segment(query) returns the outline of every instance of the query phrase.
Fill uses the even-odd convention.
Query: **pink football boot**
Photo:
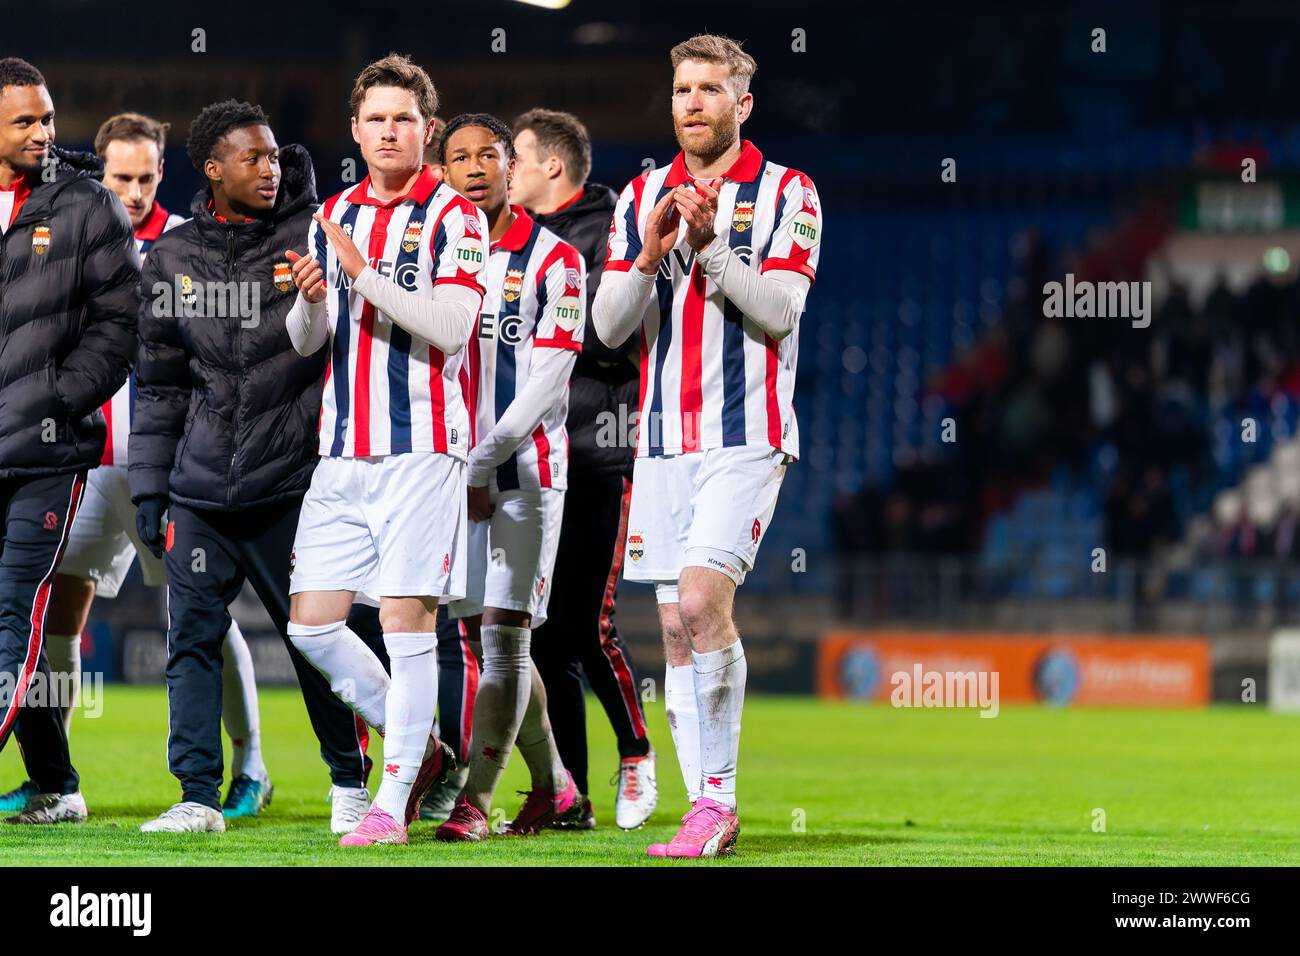
[[[560,817],[572,807],[577,799],[578,793],[571,774],[566,771],[566,788],[558,792],[536,789],[526,792],[526,798],[523,806],[515,818],[505,829],[504,834],[514,836],[527,836],[537,834],[541,829]]]
[[[682,820],[682,826],[672,841],[666,844],[652,844],[647,851],[650,856],[675,857],[708,857],[733,854],[739,833],[739,823],[736,809],[703,797],[694,803]]]
[[[462,796],[456,802],[449,817],[435,830],[435,839],[445,842],[478,841],[486,838],[491,834],[485,816]]]
[[[385,811],[377,806],[372,805],[360,824],[351,832],[341,837],[338,844],[342,847],[355,846],[367,846],[385,844],[406,844],[408,839],[407,828],[399,824]]]

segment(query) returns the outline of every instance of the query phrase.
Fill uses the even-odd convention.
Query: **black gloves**
[[[165,526],[162,519],[169,503],[166,498],[153,497],[144,499],[139,503],[136,518],[137,533],[144,544],[156,557],[162,558],[165,550]]]

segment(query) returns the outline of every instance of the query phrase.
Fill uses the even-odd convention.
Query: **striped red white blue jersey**
[[[101,408],[105,416],[107,427],[107,435],[100,465],[125,467],[128,463],[128,441],[130,432],[131,416],[135,393],[135,373],[133,368],[126,382]],[[169,213],[161,204],[155,201],[147,217],[138,228],[134,230],[137,251],[143,259],[158,238],[163,233],[186,221],[183,217]]]
[[[797,458],[799,451],[798,427],[793,406],[799,326],[777,343],[723,294],[696,259],[682,225],[674,248],[661,262],[651,303],[642,321],[637,457],[680,454],[732,446],[770,446]],[[769,162],[747,139],[735,164],[712,186],[719,191],[716,233],[751,268],[764,273],[775,270],[793,271],[815,281],[822,227],[822,210],[813,181],[800,171]],[[681,152],[670,165],[643,173],[623,190],[613,215],[606,271],[625,271],[633,267],[651,210],[670,189],[691,180]]]
[[[407,332],[354,291],[323,231],[313,220],[307,244],[323,267],[328,289],[326,300],[330,338],[319,431],[319,454],[332,457],[362,457],[419,452],[444,453],[465,461],[470,447],[470,421],[458,378],[465,349],[451,356]],[[437,284],[458,283],[483,294],[480,276],[488,257],[488,223],[483,213],[425,167],[406,195],[383,203],[373,196],[369,178],[324,202],[321,213],[343,227],[372,268],[408,292],[430,298]]]
[[[462,370],[462,385],[471,407],[474,441],[487,434],[525,386],[535,350],[552,347],[581,352],[585,321],[586,285],[585,263],[578,251],[529,217],[522,207],[511,206],[516,218],[501,239],[491,243],[488,264],[482,277],[486,293],[476,333],[469,347],[470,354]],[[568,438],[565,426],[568,408],[567,388],[562,401],[548,410],[538,427],[497,470],[493,480],[498,491],[567,487]]]

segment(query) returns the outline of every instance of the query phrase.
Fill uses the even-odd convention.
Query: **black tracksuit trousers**
[[[170,506],[165,559],[168,594],[168,660],[166,670],[170,716],[167,750],[169,770],[182,782],[182,799],[220,808],[219,791],[224,770],[221,735],[222,687],[222,641],[231,619],[226,609],[249,580],[285,643],[303,693],[308,715],[334,784],[346,787],[364,786],[369,767],[366,726],[331,690],[325,678],[296,649],[288,639],[290,562],[302,499],[295,497],[234,512],[197,509],[173,502]],[[386,663],[376,612],[357,606],[348,623]]]
[[[55,574],[63,555],[75,515],[84,494],[86,472],[37,478],[0,478],[0,592],[0,750],[13,733],[18,739],[29,776],[42,792],[67,794],[78,791],[79,778],[70,761],[67,736],[63,725],[58,685],[53,684],[44,649],[44,621]]]

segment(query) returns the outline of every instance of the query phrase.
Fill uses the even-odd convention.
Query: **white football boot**
[[[87,819],[88,813],[84,798],[79,791],[71,794],[39,793],[31,797],[22,811],[16,815],[7,818],[6,823],[22,825],[42,825],[68,822],[81,823]]]
[[[371,796],[367,788],[349,788],[336,785],[331,787],[327,799],[332,805],[331,818],[331,832],[335,834],[348,834],[357,828],[365,818],[370,808]]]
[[[655,753],[652,748],[644,757],[623,758],[620,764],[616,805],[616,825],[625,830],[633,830],[643,826],[657,805],[657,791]]]
[[[224,832],[226,828],[224,819],[221,811],[196,802],[186,801],[174,805],[153,820],[143,824],[140,828],[141,832],[149,833],[162,832],[170,833],[189,832]]]

